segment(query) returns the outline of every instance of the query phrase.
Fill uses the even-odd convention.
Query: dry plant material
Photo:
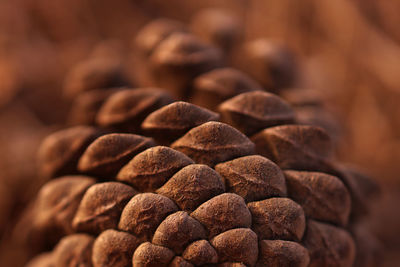
[[[188,103],[178,101],[180,102],[175,102],[159,109],[150,114],[143,122],[141,126],[144,131],[149,135],[153,137],[160,142],[165,143],[170,143],[185,134],[190,129],[209,121],[219,121],[219,114],[210,111]]]
[[[217,69],[210,71],[198,76],[193,82],[193,91],[191,101],[195,104],[212,110],[216,110],[217,106],[222,102],[232,97],[242,93],[254,91],[261,91],[263,90],[260,84],[259,84],[245,73],[232,68],[217,68]]]
[[[328,224],[317,222],[312,220],[308,220],[306,233],[303,242],[304,246],[308,249],[310,257],[310,262],[309,266],[313,267],[322,266],[352,266],[355,258],[355,244],[353,239],[348,232],[340,228]]]
[[[270,198],[262,201],[252,202],[248,204],[249,209],[252,215],[252,228],[257,234],[259,239],[274,239],[291,240],[299,242],[302,238],[306,227],[305,216],[304,212],[301,206],[292,200],[287,198]]]
[[[98,138],[89,145],[81,157],[78,163],[78,167],[79,171],[100,177],[113,177],[132,157],[146,149],[155,145],[154,141],[150,138],[132,134],[107,134]]]
[[[203,203],[213,197],[221,194],[225,192],[225,188],[222,180],[219,174],[211,168],[205,165],[192,164],[183,168],[167,181],[162,187],[157,190],[157,193],[165,196],[174,201],[178,206],[182,210],[190,212],[194,210]]]
[[[76,166],[79,159],[89,144],[100,135],[100,131],[95,128],[87,126],[78,126],[75,127],[56,132],[45,138],[40,147],[38,154],[39,167],[42,175],[48,177],[53,177],[76,173]]]
[[[103,232],[98,236],[94,242],[93,246],[92,257],[93,267],[100,267],[111,266],[120,267],[131,266],[131,264],[133,253],[140,243],[138,239],[134,236],[124,232],[120,232],[115,230],[110,229]]]
[[[147,115],[163,106],[171,103],[172,99],[167,93],[159,89],[151,88],[141,88],[139,89],[123,90],[114,94],[108,98],[99,110],[96,120],[100,126],[105,127],[119,129],[125,129],[125,131],[134,132],[140,129],[140,125]]]
[[[97,234],[107,229],[113,228],[114,229],[117,227],[122,210],[131,198],[135,195],[136,191],[127,185],[115,182],[107,182],[105,183],[95,184],[88,189],[83,197],[72,223],[74,228],[78,231],[80,231]]]
[[[254,145],[247,137],[237,130],[225,124],[217,122],[208,122],[191,130],[181,138],[174,142],[171,147],[186,154],[196,162],[212,166],[218,163],[229,160],[236,157],[248,155],[254,153]]]
[[[251,138],[255,144],[258,153],[274,161],[280,168],[285,169],[306,170],[313,171],[332,172],[332,168],[328,161],[332,154],[333,149],[331,140],[328,134],[321,128],[312,126],[296,125],[285,125],[268,128],[258,133]]]
[[[224,102],[218,107],[221,114],[221,120],[231,125],[245,134],[250,136],[265,128],[278,125],[293,123],[295,115],[290,105],[277,96],[266,92],[256,91],[255,92],[243,93]]]
[[[152,238],[155,231],[162,221],[170,214],[178,211],[178,208],[173,201],[164,196],[152,193],[143,193],[137,195],[131,199],[122,212],[118,227],[122,230],[132,233],[140,239],[150,241]]]
[[[216,264],[218,261],[218,255],[216,251],[207,240],[199,240],[194,242],[187,246],[185,250],[182,254],[182,257],[193,264],[197,266],[199,266],[209,264]]]
[[[290,241],[278,240],[261,240],[259,247],[259,260],[256,266],[286,267],[305,267],[309,266],[310,259],[309,255],[308,250],[298,243]]]
[[[246,202],[256,201],[275,196],[286,196],[287,188],[286,190],[285,178],[280,168],[274,163],[266,158],[256,155],[237,158],[231,161],[224,162],[216,165],[215,169],[221,176],[224,180],[227,188],[227,191],[232,192],[244,198]]]
[[[311,218],[343,226],[347,224],[349,218],[351,207],[351,200],[350,195],[346,187],[337,177],[322,173],[314,172],[285,171],[288,190],[288,195],[302,206],[307,216]]]
[[[140,245],[134,252],[132,266],[135,267],[151,267],[164,266],[168,266],[169,262],[172,260],[175,255],[173,251],[169,249],[162,246],[158,246],[153,244],[149,242],[145,242]]]
[[[243,198],[233,193],[224,193],[209,200],[196,209],[191,215],[207,228],[210,238],[223,232],[233,228],[245,227],[250,228],[252,220],[251,214],[245,203]],[[220,216],[215,216],[216,213]]]
[[[127,164],[121,169],[117,176],[117,180],[128,183],[137,189],[143,192],[152,192],[163,185],[170,177],[183,167],[195,163],[188,157],[182,153],[165,146],[156,146],[146,150],[136,156]]]

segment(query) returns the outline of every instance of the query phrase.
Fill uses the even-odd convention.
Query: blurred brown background
[[[400,91],[400,0],[377,1],[373,0],[305,0],[301,1],[283,0],[221,0],[207,1],[169,0],[113,0],[1,0],[0,5],[0,222],[2,239],[6,240],[22,207],[27,204],[40,185],[40,181],[35,180],[35,155],[37,146],[44,135],[65,121],[68,105],[63,99],[61,88],[65,73],[75,64],[87,56],[96,44],[104,40],[114,39],[121,42],[121,53],[129,53],[133,36],[141,26],[153,18],[168,17],[188,22],[194,13],[205,7],[224,7],[240,17],[245,28],[245,39],[249,40],[260,37],[278,39],[288,45],[298,55],[303,74],[302,87],[319,90],[329,103],[328,107],[335,115],[343,126],[344,131],[337,155],[341,160],[361,166],[378,180],[382,187],[382,199],[377,205],[377,220],[370,222],[385,248],[385,266],[398,266],[400,249],[400,216],[397,211],[400,201]],[[4,250],[8,257],[13,257],[12,249]]]

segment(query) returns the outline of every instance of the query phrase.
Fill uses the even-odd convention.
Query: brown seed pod
[[[218,164],[215,166],[215,170],[221,175],[225,182],[228,191],[242,196],[247,202],[265,199],[266,197],[281,196],[286,196],[287,188],[286,190],[285,178],[280,168],[274,163],[266,158],[256,155],[237,158],[231,161]]]
[[[162,221],[170,214],[178,211],[178,207],[169,199],[161,195],[150,193],[141,193],[132,198],[122,211],[118,228],[133,234],[141,240],[150,241],[152,238],[155,231]]]
[[[355,245],[353,240],[349,233],[342,229],[337,227],[311,220],[308,220],[306,233],[303,240],[304,246],[309,250],[310,258],[310,267],[331,266],[353,266],[355,255]]]
[[[255,81],[246,74],[238,70],[231,68],[219,68],[205,73],[197,77],[193,82],[193,94],[190,101],[195,104],[212,110],[216,110],[218,105],[224,101],[239,94],[254,91],[263,91],[262,87]]]
[[[295,85],[297,77],[297,64],[294,56],[288,48],[281,44],[265,39],[259,39],[252,41],[245,44],[242,50],[242,55],[239,60],[241,68],[252,76],[256,80],[262,84],[265,89],[272,90],[278,90],[284,88],[292,87]]]
[[[132,134],[107,134],[98,138],[88,146],[78,162],[78,168],[81,172],[99,176],[100,177],[111,177],[115,176],[122,166],[123,166],[137,154],[150,147],[155,145],[154,139]]]
[[[214,45],[222,50],[226,53],[229,53],[233,48],[240,40],[243,34],[243,28],[240,21],[238,17],[222,9],[211,8],[209,9],[204,9],[194,15],[191,21],[191,28],[194,33],[201,38],[209,43]]]
[[[209,200],[196,209],[191,215],[193,217],[198,220],[201,224],[205,226],[209,233],[210,238],[223,232],[233,228],[245,227],[249,228],[251,225],[251,214],[245,203],[243,198],[235,194],[229,193],[224,193]]]
[[[222,121],[231,125],[247,135],[251,135],[265,128],[278,125],[293,123],[294,121],[294,112],[288,103],[276,95],[270,93],[258,91],[241,94],[222,103],[218,108],[221,114]]]
[[[311,218],[324,221],[329,222],[343,226],[347,224],[351,208],[351,200],[349,192],[343,183],[336,177],[324,173],[297,171],[285,171],[288,190],[288,195],[302,206],[306,215]]]
[[[217,49],[204,43],[191,34],[177,33],[173,33],[158,46],[150,57],[150,62],[153,76],[158,85],[169,90],[172,94],[178,98],[183,98],[188,96],[190,84],[195,77],[222,65],[222,53]]]
[[[190,216],[184,211],[179,211],[168,216],[158,227],[153,236],[152,243],[156,245],[160,245],[169,248],[178,254],[181,254],[187,245],[196,240],[202,239],[206,238],[206,232],[202,225],[195,219]]]
[[[75,266],[79,266],[92,267],[91,254],[94,238],[88,235],[84,234],[75,234],[67,236],[60,240],[60,241],[54,249],[53,254],[53,261],[57,267],[66,267]]]
[[[219,257],[219,262],[232,261],[242,262],[248,266],[254,266],[257,260],[258,256],[258,246],[257,235],[251,230],[247,228],[239,228],[235,229],[229,230],[218,235],[211,240],[211,243],[218,253]]]
[[[39,234],[35,234],[35,238],[41,236],[45,242],[53,245],[64,235],[73,233],[72,222],[81,200],[86,190],[96,182],[93,178],[82,176],[66,176],[51,181],[44,185],[39,192],[36,201],[33,222],[32,221],[33,227]],[[47,237],[44,240],[43,237]]]
[[[132,267],[167,267],[175,255],[173,251],[167,248],[160,246],[154,245],[149,242],[145,242],[140,245],[135,251],[133,257],[132,263]]]
[[[106,230],[99,235],[94,242],[93,246],[92,257],[93,267],[123,267],[130,266],[132,261],[132,257],[135,250],[140,244],[138,239],[132,235],[126,233],[113,230]]]
[[[73,227],[78,231],[84,231],[84,232],[97,234],[107,229],[112,228],[116,230],[122,210],[131,198],[135,195],[136,191],[129,186],[115,182],[107,182],[105,183],[95,184],[88,189],[84,195],[74,219],[73,220]]]
[[[103,88],[109,88],[129,85],[127,79],[123,73],[121,62],[117,60],[106,57],[98,57],[89,59],[80,63],[69,72],[65,80],[63,90],[66,97],[72,99],[81,93],[92,90]]]
[[[114,94],[108,98],[99,110],[96,120],[98,124],[104,127],[115,128],[123,132],[135,132],[140,130],[140,125],[147,115],[167,104],[171,103],[173,100],[165,91],[154,88],[142,88],[138,89],[122,90]]]
[[[332,169],[331,165],[327,162],[331,156],[333,152],[331,139],[323,129],[314,126],[294,125],[284,125],[265,129],[252,137],[251,140],[255,143],[257,152],[262,155],[270,159],[283,169],[305,170],[312,171],[318,171],[331,173],[336,171]]]
[[[185,167],[178,172],[159,189],[158,188],[157,193],[165,196],[174,201],[182,210],[190,212],[196,209],[200,205],[211,198],[225,192],[225,188],[221,178],[218,173],[211,168],[205,165],[193,164]]]
[[[209,264],[214,264],[218,263],[218,255],[214,248],[211,245],[207,240],[200,240],[194,242],[188,246],[187,246],[185,250],[182,254],[183,258],[187,260],[197,266],[199,266]]]
[[[237,130],[226,124],[215,122],[208,122],[191,130],[181,138],[174,142],[171,147],[186,154],[197,163],[205,164],[211,166],[237,157],[249,155],[254,153],[254,144],[244,135]]]
[[[181,257],[180,256],[176,256],[168,266],[169,267],[193,267],[195,266]]]
[[[159,109],[150,114],[142,123],[142,129],[151,136],[162,143],[169,143],[177,139],[186,133],[190,129],[200,125],[209,121],[219,121],[219,114],[212,112],[189,103],[178,101],[180,102],[175,102]]]
[[[306,225],[304,212],[301,206],[292,200],[287,198],[272,198],[264,200],[250,203],[249,202],[248,207],[252,215],[252,228],[255,233],[257,233],[259,239],[277,239],[299,241],[302,239]]]
[[[265,266],[278,267],[307,267],[310,261],[309,254],[306,248],[298,243],[290,241],[276,240],[261,240],[259,247],[260,250],[259,255],[259,259],[256,266],[259,267]]]
[[[49,177],[53,177],[76,173],[77,163],[80,157],[83,153],[88,145],[101,134],[96,128],[86,126],[78,126],[56,132],[46,137],[39,148],[38,157],[40,172],[43,176]]]
[[[32,259],[27,263],[26,267],[55,267],[55,265],[53,259],[53,254],[48,252],[49,253],[44,253],[40,254]]]
[[[165,146],[157,146],[148,149],[140,153],[136,156],[126,165],[121,169],[117,176],[117,180],[131,184],[137,189],[143,192],[153,192],[160,187],[174,174],[182,168],[190,164],[195,163],[188,157],[182,153]]]
[[[74,100],[71,105],[68,117],[68,123],[71,125],[96,125],[96,117],[98,112],[105,101],[109,97],[119,91],[124,89],[122,88],[110,88],[106,90],[102,89],[96,89],[81,93]]]
[[[142,28],[137,34],[135,41],[136,47],[146,56],[150,56],[153,52],[164,39],[168,38],[172,33],[179,32],[187,32],[186,26],[177,21],[165,18],[161,18],[154,20],[149,23]]]

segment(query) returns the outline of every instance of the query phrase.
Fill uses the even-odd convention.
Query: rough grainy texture
[[[147,115],[161,107],[172,102],[172,98],[165,92],[159,89],[151,88],[140,88],[142,89],[128,90],[129,89],[123,90],[114,94],[107,99],[100,109],[96,118],[97,123],[102,126],[121,130],[127,132],[134,132],[140,129],[140,124]]]
[[[351,199],[348,191],[343,183],[336,177],[322,173],[311,172],[285,171],[286,178],[288,189],[288,195],[302,206],[307,216],[311,218],[336,224],[343,226],[347,224],[351,208]]]
[[[254,144],[239,131],[225,124],[217,122],[207,122],[191,130],[181,138],[174,142],[171,147],[186,154],[198,163],[206,164],[213,167],[216,164],[236,157],[248,155],[254,153]]]
[[[133,257],[133,267],[160,267],[167,266],[174,256],[175,255],[173,251],[167,248],[160,246],[155,245],[150,243],[151,242],[147,242],[141,244],[135,251]]]
[[[265,266],[276,267],[308,267],[310,260],[308,250],[298,243],[290,241],[276,240],[261,240],[259,247],[259,260],[256,266],[259,267]]]
[[[83,197],[73,221],[73,226],[76,230],[81,231],[98,234],[107,229],[117,227],[119,218],[122,210],[136,192],[130,186],[115,182],[107,182],[105,183],[95,184],[88,189]]]
[[[263,91],[262,87],[257,82],[241,71],[231,68],[218,68],[198,76],[193,82],[193,93],[191,100],[193,103],[210,109],[215,110],[220,103],[232,97],[246,92],[257,91]]]
[[[144,192],[153,191],[160,187],[175,173],[182,168],[194,162],[184,154],[165,146],[158,146],[148,149],[134,157],[132,160],[121,169],[117,176],[117,180],[129,183],[139,190]]]
[[[236,261],[241,262],[249,266],[254,266],[257,260],[258,256],[258,246],[257,235],[251,230],[247,228],[237,228],[222,233],[211,239],[211,243],[214,247],[218,253],[219,257],[219,262],[232,261]]]
[[[50,135],[43,141],[38,154],[38,159],[42,176],[43,175],[49,177],[61,176],[67,174],[76,173],[76,164],[88,145],[100,135],[99,131],[94,128],[86,126],[76,126],[78,127],[71,128],[56,132]]]
[[[134,236],[127,233],[113,230],[106,230],[99,235],[94,242],[93,246],[92,257],[93,267],[110,267],[108,266],[121,267],[130,266],[132,259],[133,253],[140,243],[138,239]]]
[[[232,228],[243,227],[251,227],[251,215],[243,199],[239,196],[235,194],[229,193],[224,193],[209,200],[196,209],[191,215],[203,224],[207,228],[210,238]],[[215,214],[219,214],[221,216],[215,216]]]
[[[172,177],[162,187],[157,190],[157,193],[165,196],[171,199],[178,205],[180,209],[190,212],[194,210],[204,202],[213,197],[223,193],[225,190],[222,180],[218,173],[211,168],[205,165],[192,164],[183,168]]]
[[[219,114],[215,113],[203,108],[184,102],[175,102],[157,110],[149,115],[143,122],[141,126],[144,131],[151,136],[152,136],[157,140],[163,143],[169,143],[179,138],[192,128],[209,121],[219,121]]]
[[[170,248],[178,254],[181,254],[186,246],[191,242],[200,239],[206,238],[206,232],[202,225],[195,219],[190,216],[185,211],[180,211],[170,215],[159,225],[154,234],[152,241],[153,244],[160,245]]]
[[[352,209],[369,210],[369,197],[375,195],[374,185],[369,180],[334,162],[332,144],[327,133],[317,127],[295,124],[299,121],[289,104],[275,95],[263,91],[261,86],[242,72],[230,68],[214,69],[222,62],[217,48],[201,41],[173,22],[161,21],[148,26],[136,40],[143,57],[143,69],[150,68],[153,80],[167,88],[112,89],[114,93],[88,96],[87,109],[93,124],[112,132],[87,143],[71,170],[83,174],[88,173],[102,180],[88,184],[74,195],[67,190],[66,199],[72,205],[63,226],[70,230],[59,234],[54,242],[66,235],[70,237],[79,232],[92,234],[93,249],[87,249],[93,266],[225,266],[308,266],[350,266],[356,260],[355,253],[373,253],[373,245],[354,246],[353,236],[360,243],[360,234],[353,230],[356,216]],[[271,80],[271,89],[276,90],[294,82],[294,66],[287,65],[291,56],[278,46],[259,42],[258,60],[266,77]],[[170,90],[180,100],[188,99],[203,106],[173,100],[166,91]],[[57,221],[48,220],[49,229],[57,226]],[[54,189],[55,199],[65,199]],[[357,262],[366,262],[365,258],[357,254]],[[219,25],[214,25],[218,36]]]
[[[215,169],[222,177],[227,187],[227,190],[243,197],[247,202],[265,199],[266,197],[281,196],[286,196],[287,189],[286,188],[285,179],[281,170],[278,166],[271,161],[261,156],[254,155],[252,156],[247,156],[238,158],[231,161],[224,162],[216,165]]]
[[[78,168],[81,172],[102,177],[106,176],[111,177],[115,175],[120,169],[123,166],[135,155],[150,147],[155,145],[154,141],[150,138],[132,134],[107,134],[98,138],[88,146],[78,162]]]
[[[197,266],[199,266],[207,264],[214,264],[218,262],[218,255],[214,248],[211,245],[207,240],[200,240],[194,242],[187,246],[185,250],[182,254],[182,257],[193,264]]]
[[[313,171],[325,171],[332,172],[331,166],[325,161],[332,155],[332,145],[331,140],[327,133],[320,128],[312,126],[294,125],[282,125],[284,126],[279,126],[268,128],[258,133],[251,138],[255,145],[258,153],[272,160],[283,169],[289,169]]]
[[[223,121],[233,126],[242,132],[247,135],[251,135],[261,130],[272,126],[293,123],[294,121],[294,112],[290,106],[290,105],[274,94],[260,91],[241,94],[222,103],[219,108]]]
[[[154,232],[162,221],[170,214],[178,210],[177,206],[169,199],[161,195],[150,193],[142,193],[144,194],[139,194],[132,198],[123,210],[119,224],[119,229],[127,231],[144,240],[151,240]]]
[[[252,215],[252,227],[260,239],[276,239],[300,241],[302,239],[306,225],[304,212],[301,206],[292,200],[285,198],[272,198],[261,201],[248,203],[249,209]]]

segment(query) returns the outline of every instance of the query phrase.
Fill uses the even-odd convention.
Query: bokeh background
[[[22,210],[30,204],[30,200],[43,182],[35,174],[35,158],[37,147],[44,135],[65,123],[70,103],[63,97],[62,86],[66,73],[78,62],[88,57],[94,48],[106,42],[117,46],[119,55],[131,54],[132,39],[140,27],[156,17],[169,17],[189,23],[194,14],[203,8],[216,7],[228,10],[237,16],[244,28],[244,41],[261,37],[275,39],[284,43],[296,53],[302,74],[301,86],[318,91],[323,97],[328,109],[336,118],[342,129],[337,153],[340,160],[360,166],[378,181],[382,189],[381,199],[376,203],[376,219],[369,222],[383,247],[383,266],[398,266],[400,250],[400,83],[400,0],[304,0],[300,1],[286,0],[171,0],[167,1],[159,0],[0,0],[0,225],[1,233],[0,262],[8,262],[11,258],[15,264],[21,264],[24,260],[19,251],[9,242]],[[136,70],[128,67],[126,72],[134,77]]]

